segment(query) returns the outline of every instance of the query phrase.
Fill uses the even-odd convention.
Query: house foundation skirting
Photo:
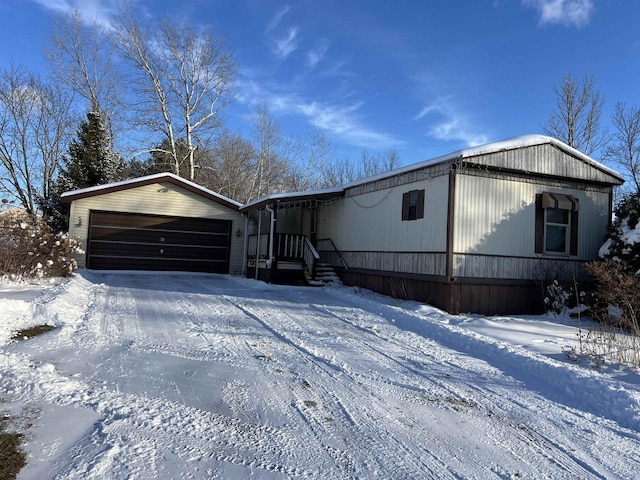
[[[339,274],[344,284],[366,288],[396,298],[414,300],[434,306],[453,314],[466,313],[476,313],[488,315],[527,314],[539,314],[545,311],[543,287],[541,282],[531,281],[466,278],[449,281],[444,277],[384,271],[360,269],[350,269],[346,271],[340,271]]]

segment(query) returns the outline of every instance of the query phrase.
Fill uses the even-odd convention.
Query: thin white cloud
[[[286,5],[279,11],[275,14],[267,26],[266,31],[266,33],[268,33],[275,29],[279,25],[282,20],[282,19],[290,10],[290,6]]]
[[[489,143],[489,136],[478,131],[468,116],[460,113],[454,105],[451,96],[443,97],[428,105],[424,106],[421,110],[414,118],[414,120],[422,120],[434,117],[432,122],[429,127],[427,133],[430,136],[443,141],[461,141],[465,142],[467,146],[474,146]]]
[[[298,36],[298,31],[297,27],[290,27],[287,36],[275,41],[275,50],[276,55],[282,58],[286,58],[288,56],[296,50],[297,50],[299,41]]]
[[[45,9],[57,14],[68,15],[72,15],[77,11],[81,18],[88,23],[95,23],[104,27],[109,28],[111,25],[112,16],[115,11],[116,0],[31,0]]]
[[[374,130],[362,125],[356,113],[364,103],[358,103],[350,105],[328,105],[315,102],[295,104],[295,109],[308,118],[311,124],[351,143],[358,146],[384,149],[396,146],[402,142],[390,135]]]
[[[312,68],[322,61],[329,47],[329,43],[327,39],[322,39],[316,47],[317,48],[312,49],[307,52],[307,65]]]
[[[318,74],[326,77],[355,77],[356,73],[348,69],[349,62],[346,60],[340,60],[330,65],[325,69]]]
[[[593,0],[522,0],[523,5],[537,9],[540,16],[539,21],[539,25],[554,24],[560,24],[580,28],[585,26],[590,22],[594,9],[594,5]]]
[[[304,100],[294,93],[283,94],[276,91],[270,91],[254,81],[238,81],[235,86],[237,92],[236,101],[252,106],[261,105],[267,97],[271,111],[283,115],[292,115],[303,116],[312,126],[325,130],[336,138],[356,146],[383,149],[392,148],[405,143],[393,136],[368,127],[362,122],[358,112],[364,104],[360,102],[352,102],[348,104],[330,104]]]

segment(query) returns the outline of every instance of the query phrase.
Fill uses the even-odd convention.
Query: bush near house
[[[640,193],[633,193],[624,198],[615,211],[615,219],[611,226],[605,243],[600,250],[601,261],[597,261],[587,264],[587,270],[596,279],[597,285],[590,307],[591,316],[600,322],[600,330],[596,332],[589,332],[581,339],[581,348],[585,346],[585,353],[640,366]]]
[[[4,276],[14,280],[71,275],[77,266],[73,256],[80,251],[78,242],[62,234],[55,234],[45,221],[20,209],[14,210],[0,214],[0,277]]]

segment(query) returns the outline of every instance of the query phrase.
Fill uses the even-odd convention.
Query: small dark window
[[[421,190],[413,190],[403,194],[402,211],[402,220],[415,220],[424,218],[424,199],[425,189]]]

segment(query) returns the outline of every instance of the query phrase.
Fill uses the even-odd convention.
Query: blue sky
[[[404,165],[470,146],[529,133],[539,133],[555,104],[554,86],[560,84],[565,74],[591,75],[607,99],[603,118],[605,126],[617,100],[638,106],[640,78],[640,0],[303,0],[286,2],[265,0],[135,0],[137,10],[149,15],[210,24],[224,39],[240,65],[234,102],[225,112],[227,127],[248,137],[251,112],[265,100],[286,135],[305,136],[315,126],[325,131],[340,157],[357,158],[364,147],[373,152],[396,149]],[[45,75],[43,55],[54,13],[66,14],[76,8],[106,24],[115,8],[112,0],[0,0],[3,27],[0,31],[0,63],[5,67],[13,60]]]

